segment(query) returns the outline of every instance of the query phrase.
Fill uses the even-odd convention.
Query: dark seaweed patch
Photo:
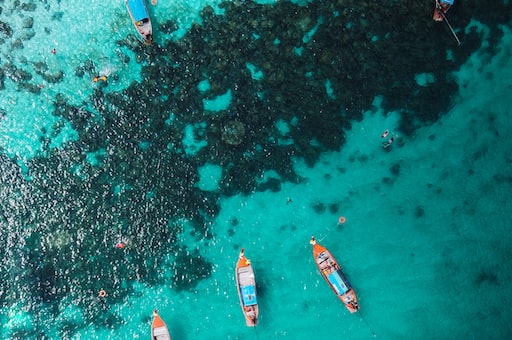
[[[317,214],[323,214],[325,212],[326,208],[325,204],[321,202],[315,202],[311,205],[313,209]]]
[[[478,273],[475,278],[475,284],[477,285],[481,285],[485,283],[488,283],[494,285],[499,285],[499,279],[496,273],[489,271],[489,269],[482,268]]]
[[[422,206],[416,206],[416,208],[414,210],[414,215],[416,218],[420,218],[424,216],[425,212],[424,207]]]
[[[178,291],[185,290],[189,290],[195,287],[199,280],[209,277],[212,269],[212,264],[198,254],[197,250],[191,253],[182,249],[176,258],[175,273],[173,280],[173,287]]]
[[[381,183],[388,185],[392,185],[394,183],[395,179],[391,177],[385,176],[387,177],[383,177],[381,181],[383,182]]]
[[[397,163],[397,164],[392,165],[390,168],[390,172],[393,176],[398,177],[400,174],[400,164]]]
[[[269,190],[272,192],[279,192],[281,189],[281,181],[277,179],[273,178],[271,178],[266,181],[257,185],[256,190],[261,192],[264,191]]]
[[[334,214],[338,212],[339,210],[339,204],[337,203],[332,203],[328,205],[330,213]]]

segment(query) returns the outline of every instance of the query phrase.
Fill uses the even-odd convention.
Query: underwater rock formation
[[[242,143],[245,133],[245,128],[243,124],[239,121],[234,120],[227,123],[223,126],[222,133],[222,140],[227,144],[236,146]]]

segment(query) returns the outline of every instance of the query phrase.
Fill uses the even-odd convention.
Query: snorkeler
[[[99,72],[101,73],[93,78],[93,82],[95,82],[95,83],[99,81],[107,82],[108,78],[111,73],[111,71],[106,71],[108,72]]]
[[[395,137],[394,133],[391,138],[388,140],[382,143],[382,144],[384,148],[388,148],[394,141]]]

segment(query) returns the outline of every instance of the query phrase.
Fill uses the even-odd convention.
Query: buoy
[[[99,291],[99,297],[104,298],[102,297],[106,297],[106,294],[107,296],[105,289],[104,291],[103,289]]]
[[[346,220],[347,219],[343,216],[340,216],[338,220],[338,223],[341,224],[345,224]]]

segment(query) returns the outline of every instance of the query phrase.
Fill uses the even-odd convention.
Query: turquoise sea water
[[[463,43],[459,48],[444,23],[431,23],[433,4],[416,4],[406,9],[392,0],[385,6],[356,2],[280,1],[239,2],[201,1],[159,1],[151,10],[156,44],[147,48],[139,43],[122,1],[91,1],[86,4],[53,1],[19,3],[0,0],[1,42],[0,138],[1,164],[0,246],[1,250],[0,322],[2,339],[149,339],[152,310],[156,308],[168,325],[173,339],[363,339],[377,337],[383,339],[507,339],[512,335],[511,312],[512,240],[510,234],[512,178],[512,120],[510,113],[512,82],[512,33],[509,1],[495,2],[484,11],[477,2],[457,2],[447,15]],[[362,314],[350,315],[320,276],[312,259],[311,234],[336,256],[358,295]],[[261,317],[257,329],[246,328],[235,289],[234,266],[242,246],[254,266]],[[382,148],[382,132],[387,129],[396,137],[390,148]],[[93,76],[110,72],[108,84],[94,84]],[[105,299],[96,298],[102,288],[108,293]],[[342,227],[336,222],[341,215],[348,220]],[[113,247],[121,240],[127,245],[123,250]]]

